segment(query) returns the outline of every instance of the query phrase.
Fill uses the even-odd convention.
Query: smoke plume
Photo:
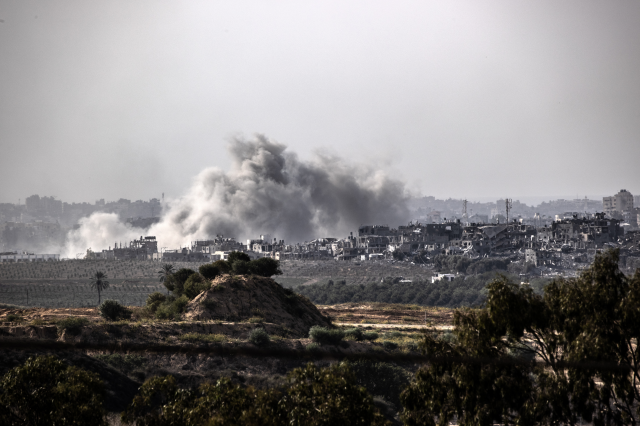
[[[408,219],[409,213],[406,202],[408,197],[403,183],[370,166],[350,163],[336,156],[317,154],[309,161],[302,161],[284,145],[258,134],[253,140],[233,139],[228,148],[233,162],[230,172],[208,167],[196,176],[190,189],[185,195],[167,205],[159,223],[153,226],[145,235],[155,235],[163,247],[176,248],[198,239],[205,239],[219,235],[240,239],[255,238],[264,233],[291,243],[322,237],[342,238],[362,224],[382,224],[396,225]],[[95,214],[82,222],[79,230],[74,232],[74,245],[84,242],[98,248],[99,244],[112,243],[115,239],[141,235],[141,230],[113,223],[114,217]],[[98,231],[98,240],[91,236]]]

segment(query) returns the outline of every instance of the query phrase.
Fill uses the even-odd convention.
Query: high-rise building
[[[632,211],[634,207],[634,198],[632,194],[623,188],[622,190],[615,195],[610,197],[603,197],[603,208],[604,212],[610,215],[616,213],[623,213]]]

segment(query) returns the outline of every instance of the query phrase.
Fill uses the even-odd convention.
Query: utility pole
[[[508,198],[505,200],[506,214],[506,223],[509,224],[509,214],[512,208],[512,199]]]

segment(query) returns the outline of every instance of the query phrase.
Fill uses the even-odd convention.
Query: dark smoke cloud
[[[176,247],[197,239],[202,239],[220,234],[241,239],[255,238],[264,233],[291,243],[321,237],[342,237],[355,230],[361,224],[387,223],[393,225],[406,221],[410,215],[407,206],[408,195],[403,183],[370,166],[350,163],[336,156],[318,154],[310,161],[301,161],[295,153],[286,151],[286,146],[258,134],[253,140],[233,139],[228,147],[233,163],[228,173],[215,168],[206,169],[197,175],[192,186],[186,195],[171,203],[160,222],[149,231],[160,239],[163,246]]]

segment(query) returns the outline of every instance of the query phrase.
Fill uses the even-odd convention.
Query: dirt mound
[[[215,319],[229,321],[239,321],[251,319],[256,322],[262,321],[280,325],[291,331],[291,337],[306,337],[310,327],[315,325],[328,326],[329,322],[309,300],[283,287],[270,278],[254,276],[237,276],[223,275],[213,280],[211,289],[200,294],[188,304],[184,315],[186,319],[197,320]]]

